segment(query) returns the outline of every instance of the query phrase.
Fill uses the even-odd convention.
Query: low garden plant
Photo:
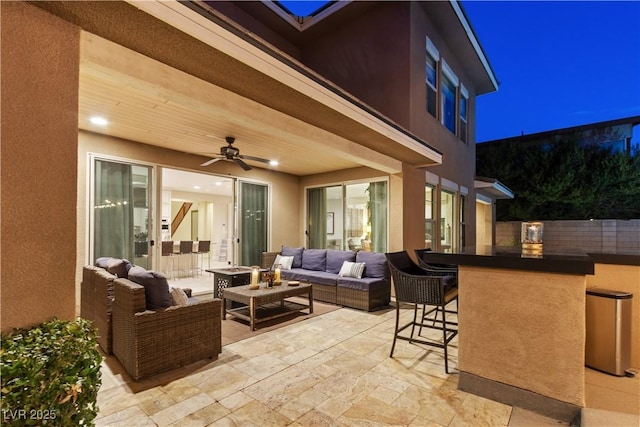
[[[102,356],[98,350],[96,333],[88,321],[80,318],[73,321],[66,321],[55,319],[27,329],[16,329],[10,333],[2,335],[0,356],[1,394],[2,395],[0,424],[7,426],[41,425],[62,426],[93,425],[98,412],[97,394],[101,384],[100,366],[102,361]]]

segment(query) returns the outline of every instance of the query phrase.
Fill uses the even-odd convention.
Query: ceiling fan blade
[[[207,166],[216,162],[223,159],[219,158],[213,158],[201,164],[202,167]]]
[[[252,169],[251,167],[242,160],[239,158],[235,158],[234,161],[239,165],[246,171],[248,171]]]
[[[266,163],[270,163],[270,160],[262,158],[252,156],[244,155],[239,155],[240,158],[244,159],[249,160]]]

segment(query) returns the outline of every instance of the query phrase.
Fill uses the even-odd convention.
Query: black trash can
[[[631,331],[632,293],[596,288],[589,288],[586,292],[586,341],[585,362],[586,366],[617,376],[624,376],[626,371],[630,366],[631,344]]]

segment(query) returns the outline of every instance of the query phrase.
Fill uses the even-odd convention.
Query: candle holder
[[[281,265],[279,264],[275,264],[274,267],[274,274],[273,285],[275,286],[279,286],[282,284],[281,275]]]
[[[259,289],[259,285],[260,267],[258,266],[251,266],[251,281],[249,287],[249,289],[254,290]]]

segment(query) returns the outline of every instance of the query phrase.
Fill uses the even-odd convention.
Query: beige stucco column
[[[79,28],[23,2],[2,2],[1,9],[1,102],[2,108],[1,185],[1,323],[3,332],[15,327],[26,327],[51,318],[72,319],[75,315],[76,209],[78,113]]]
[[[585,303],[586,275],[468,266],[460,265],[459,270],[459,368],[461,372],[461,383],[471,383],[471,388],[481,388],[485,396],[499,400],[496,396],[500,393],[511,393],[510,399],[520,391],[527,392],[523,399],[536,400],[531,406],[542,404],[548,407],[559,406],[558,415],[584,406]],[[497,395],[489,393],[495,385]]]

